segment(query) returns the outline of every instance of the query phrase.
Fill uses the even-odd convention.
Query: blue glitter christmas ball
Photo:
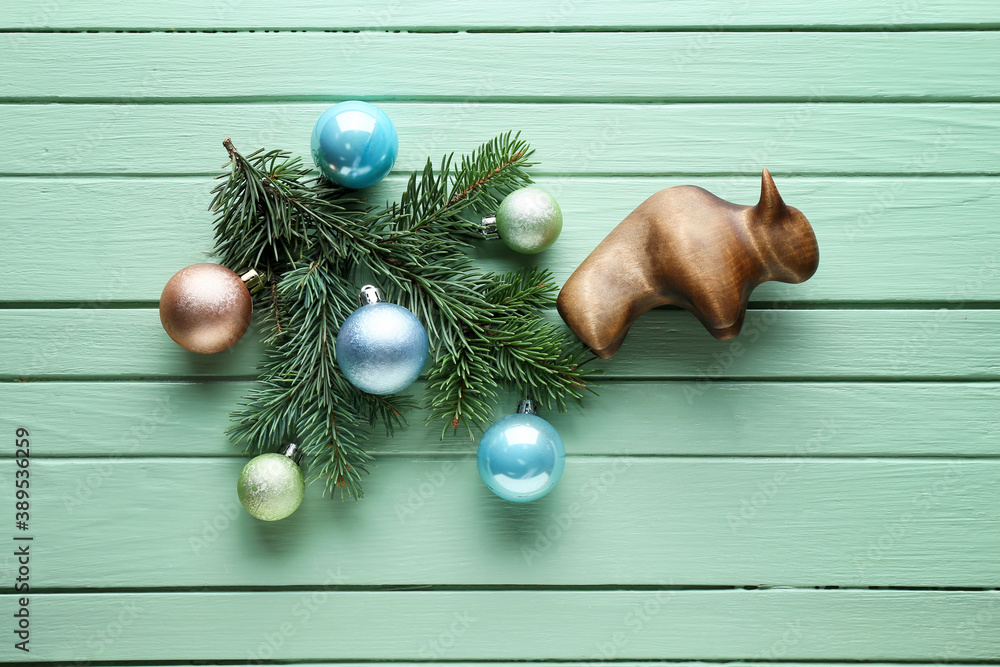
[[[429,341],[423,326],[412,312],[398,305],[384,302],[366,304],[353,312],[344,323],[337,336],[336,345],[337,360],[342,372],[353,385],[365,392],[381,395],[400,392],[410,386],[419,376],[426,364],[429,354]]]
[[[392,168],[398,153],[398,137],[393,123],[383,111],[374,105],[360,101],[346,101],[333,106],[321,115],[314,127],[311,140],[311,150],[314,161],[325,178],[346,188],[359,189],[374,185],[384,178]]]
[[[494,423],[484,434],[479,444],[477,461],[480,475],[490,490],[498,496],[508,501],[523,502],[533,501],[545,495],[556,485],[562,474],[565,464],[565,447],[557,431],[545,420],[533,414],[519,413],[503,417]]]

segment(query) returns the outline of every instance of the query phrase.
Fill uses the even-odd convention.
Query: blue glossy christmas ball
[[[392,168],[398,153],[398,138],[394,125],[385,112],[373,105],[362,101],[346,101],[333,106],[321,115],[314,127],[311,140],[311,150],[314,161],[324,177],[337,184],[354,189],[366,188],[382,180]]]
[[[343,374],[354,386],[368,393],[382,395],[400,392],[410,386],[419,376],[427,362],[429,354],[429,342],[425,329],[413,313],[401,306],[386,302],[365,304],[351,314],[340,329],[336,342],[337,361]]]
[[[535,415],[518,413],[506,416],[498,420],[484,433],[478,448],[478,469],[483,480],[490,490],[498,496],[508,501],[523,502],[533,501],[547,494],[558,482],[565,466],[565,447],[557,431],[545,420]]]

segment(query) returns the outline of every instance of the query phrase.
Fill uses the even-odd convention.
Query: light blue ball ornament
[[[314,161],[324,177],[337,184],[352,189],[360,189],[374,185],[384,178],[392,168],[398,153],[398,138],[394,125],[384,111],[374,105],[360,101],[346,101],[333,106],[321,115],[314,127],[311,140],[311,150]]]
[[[536,415],[533,401],[525,399],[519,406],[517,414],[505,416],[494,423],[484,434],[479,444],[477,461],[480,475],[489,489],[499,497],[512,502],[526,502],[535,500],[547,494],[558,482],[565,466],[565,447],[557,431],[545,420]]]
[[[401,306],[382,301],[375,286],[365,285],[360,296],[362,306],[352,313],[343,324],[336,339],[336,352],[338,364],[345,377],[356,387],[367,393],[382,395],[402,392],[417,379],[427,363],[429,352],[429,342],[425,329],[413,313]]]

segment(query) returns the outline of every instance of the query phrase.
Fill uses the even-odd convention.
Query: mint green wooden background
[[[723,662],[1000,663],[1000,42],[1000,4],[993,0],[777,1],[477,2],[182,0],[155,2],[0,2],[0,250],[5,282],[0,307],[0,533],[13,533],[13,430],[24,425],[32,432],[32,653],[12,650],[12,548],[0,551],[0,660],[77,664],[415,662],[548,661],[563,665],[612,659],[641,667],[657,660],[712,667]],[[252,380],[260,342],[251,335],[230,352],[206,358],[184,353],[160,329],[155,305],[166,278],[211,251],[210,179],[224,161],[223,137],[242,148],[283,147],[305,155],[312,122],[327,105],[348,98],[372,99],[392,115],[402,140],[398,169],[374,194],[391,198],[428,155],[467,150],[505,129],[521,129],[537,149],[539,182],[558,196],[567,218],[562,239],[540,259],[562,280],[633,206],[660,187],[693,182],[737,203],[756,201],[761,167],[769,167],[786,199],[810,216],[823,250],[820,271],[804,286],[766,285],[757,290],[740,344],[715,342],[687,313],[663,309],[645,316],[610,363],[600,397],[553,420],[571,456],[560,487],[542,502],[516,507],[490,496],[474,471],[474,443],[413,425],[406,434],[375,446],[379,461],[361,503],[326,502],[313,487],[299,513],[279,524],[256,523],[237,506],[234,480],[244,460],[222,437],[229,410]],[[534,261],[490,247],[478,255],[492,269]]]

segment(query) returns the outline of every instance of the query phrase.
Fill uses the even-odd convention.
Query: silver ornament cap
[[[480,226],[480,231],[483,237],[489,240],[497,240],[501,238],[498,232],[497,219],[496,215],[486,215],[482,218]]]
[[[363,306],[378,303],[383,301],[380,291],[376,286],[368,284],[362,287],[359,293],[359,302],[361,306]]]
[[[520,401],[516,410],[516,413],[521,414],[537,415],[537,407],[534,401],[529,396]]]
[[[278,453],[291,458],[297,465],[301,465],[301,461],[304,455],[304,453],[300,446],[294,443],[289,442],[278,449]]]

